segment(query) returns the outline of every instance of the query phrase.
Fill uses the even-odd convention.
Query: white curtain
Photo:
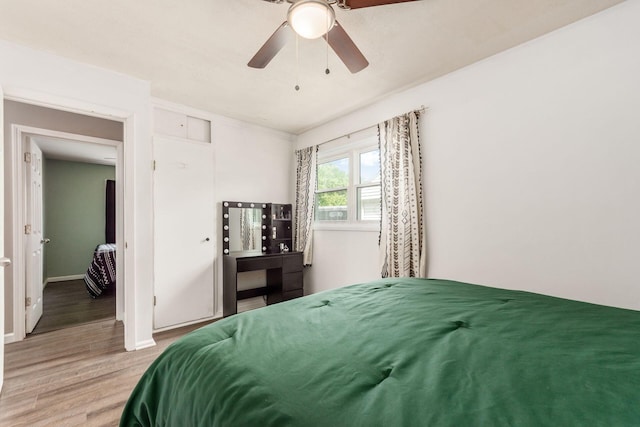
[[[426,241],[424,229],[422,183],[422,163],[418,129],[419,111],[405,114],[378,124],[381,164],[382,216],[380,237],[382,277],[426,277]]]
[[[315,196],[317,173],[317,145],[295,151],[296,157],[296,186],[295,223],[295,250],[303,252],[303,262],[305,266],[310,266],[312,262],[313,224],[314,218]]]

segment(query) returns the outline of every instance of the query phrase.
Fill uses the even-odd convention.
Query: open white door
[[[3,94],[1,86],[0,88],[0,392],[2,389],[4,374],[4,335],[5,331],[4,322],[4,267],[8,266],[10,261],[4,257],[4,159],[4,148],[3,103]]]
[[[31,333],[42,315],[43,309],[43,247],[44,241],[42,231],[43,226],[42,165],[42,152],[39,148],[30,138],[26,138],[23,157],[25,164],[26,180],[25,232],[26,264],[26,333]]]

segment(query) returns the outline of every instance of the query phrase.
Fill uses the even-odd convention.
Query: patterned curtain
[[[382,213],[380,239],[381,253],[382,277],[426,277],[426,240],[424,230],[422,183],[422,163],[418,129],[419,112],[411,112],[379,124],[378,129],[380,146],[381,168]]]
[[[312,265],[312,248],[316,182],[317,176],[317,145],[295,151],[296,157],[296,181],[295,228],[295,251],[303,251],[303,262],[306,267]]]

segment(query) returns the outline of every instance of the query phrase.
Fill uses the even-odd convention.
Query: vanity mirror
[[[246,202],[238,202],[224,201],[222,208],[223,216],[222,220],[223,226],[223,253],[227,255],[233,252],[253,252],[262,253],[267,251],[267,241],[268,206],[266,203]]]

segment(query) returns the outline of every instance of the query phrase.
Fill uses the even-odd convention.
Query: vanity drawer
[[[253,257],[249,258],[237,259],[237,271],[239,272],[259,270],[267,269],[273,269],[282,267],[282,259],[279,257]]]
[[[282,261],[283,273],[302,271],[303,267],[303,259],[301,251],[300,253],[295,253],[283,256]]]
[[[287,292],[283,292],[283,299],[284,301],[293,299],[298,298],[303,296],[303,289],[298,289],[300,290],[296,290]]]
[[[284,292],[296,290],[303,288],[303,275],[302,270],[298,272],[284,273],[283,276],[282,288]]]

